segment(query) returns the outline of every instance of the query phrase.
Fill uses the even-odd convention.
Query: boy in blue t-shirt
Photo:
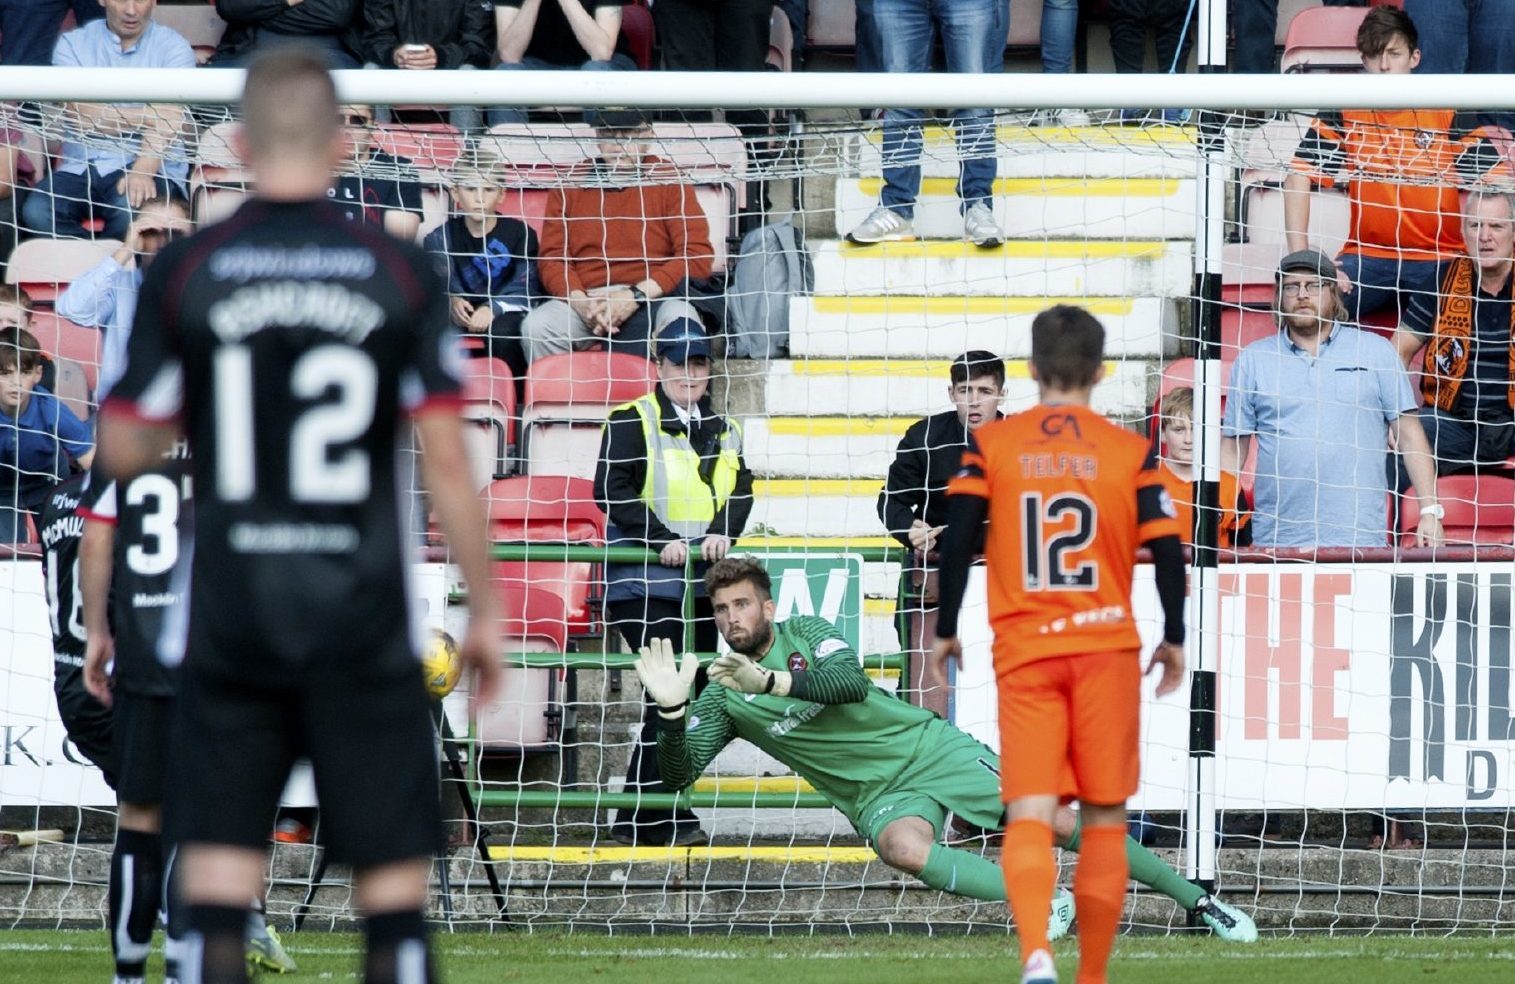
[[[520,339],[520,325],[531,306],[544,298],[536,264],[539,251],[537,236],[524,222],[497,214],[504,192],[498,158],[486,148],[470,148],[455,164],[449,175],[453,217],[426,235],[423,246],[436,257],[439,271],[447,278],[451,319],[464,334],[482,336],[487,356],[503,359],[519,383],[525,376],[526,362]]]
[[[52,487],[74,467],[86,471],[93,458],[92,430],[41,384],[44,366],[40,345],[30,331],[13,326],[0,329],[0,542],[22,542],[28,539],[27,513],[37,516]]]

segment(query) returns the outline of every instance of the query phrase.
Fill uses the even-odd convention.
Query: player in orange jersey
[[[1103,984],[1129,876],[1125,851],[1126,800],[1138,789],[1140,642],[1129,599],[1136,553],[1143,544],[1151,550],[1167,625],[1150,667],[1162,669],[1158,696],[1176,692],[1184,672],[1184,560],[1174,507],[1158,476],[1156,457],[1146,440],[1100,417],[1089,406],[1091,390],[1103,375],[1103,326],[1086,310],[1061,304],[1043,312],[1033,321],[1030,369],[1041,393],[1038,406],[982,427],[971,436],[958,473],[948,485],[948,527],[941,541],[941,606],[930,670],[942,677],[948,660],[962,661],[956,624],[971,558],[984,538],[999,701],[1003,792],[1009,816],[1001,863],[1021,945],[1022,984],[1055,984],[1057,977],[1047,938],[1047,914],[1056,879],[1052,823],[1060,801],[1080,800],[1084,836],[1073,887],[1080,921],[1079,984]]]

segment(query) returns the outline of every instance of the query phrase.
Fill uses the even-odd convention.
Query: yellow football
[[[451,693],[459,681],[461,670],[460,654],[455,640],[446,632],[435,629],[422,655],[423,675],[428,692],[434,697],[441,698]]]

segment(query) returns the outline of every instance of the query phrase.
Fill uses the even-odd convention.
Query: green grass
[[[1005,937],[931,938],[915,934],[763,938],[752,936],[607,936],[586,934],[464,933],[437,937],[444,980],[452,984],[515,982],[574,984],[718,984],[756,982],[782,974],[812,984],[909,984],[1014,980],[1011,939]],[[1515,946],[1503,937],[1430,938],[1397,936],[1353,938],[1305,936],[1236,947],[1205,938],[1130,937],[1119,941],[1110,979],[1117,984],[1262,984],[1403,984],[1432,981],[1480,984],[1515,980]],[[104,931],[0,931],[0,980],[60,982],[105,980],[110,972]],[[356,980],[359,939],[351,934],[286,934],[286,946],[300,963],[300,972],[287,980]],[[1074,948],[1061,948],[1062,980],[1073,981]]]

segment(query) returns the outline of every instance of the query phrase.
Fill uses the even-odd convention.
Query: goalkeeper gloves
[[[672,721],[684,717],[689,701],[689,694],[698,670],[698,658],[692,653],[685,653],[681,660],[676,660],[671,643],[665,639],[653,639],[649,646],[642,648],[634,667],[643,687],[659,708],[659,717]]]
[[[708,668],[709,679],[729,689],[748,694],[768,694],[781,697],[789,695],[792,683],[791,673],[784,671],[770,671],[743,654],[732,652],[719,656]]]

